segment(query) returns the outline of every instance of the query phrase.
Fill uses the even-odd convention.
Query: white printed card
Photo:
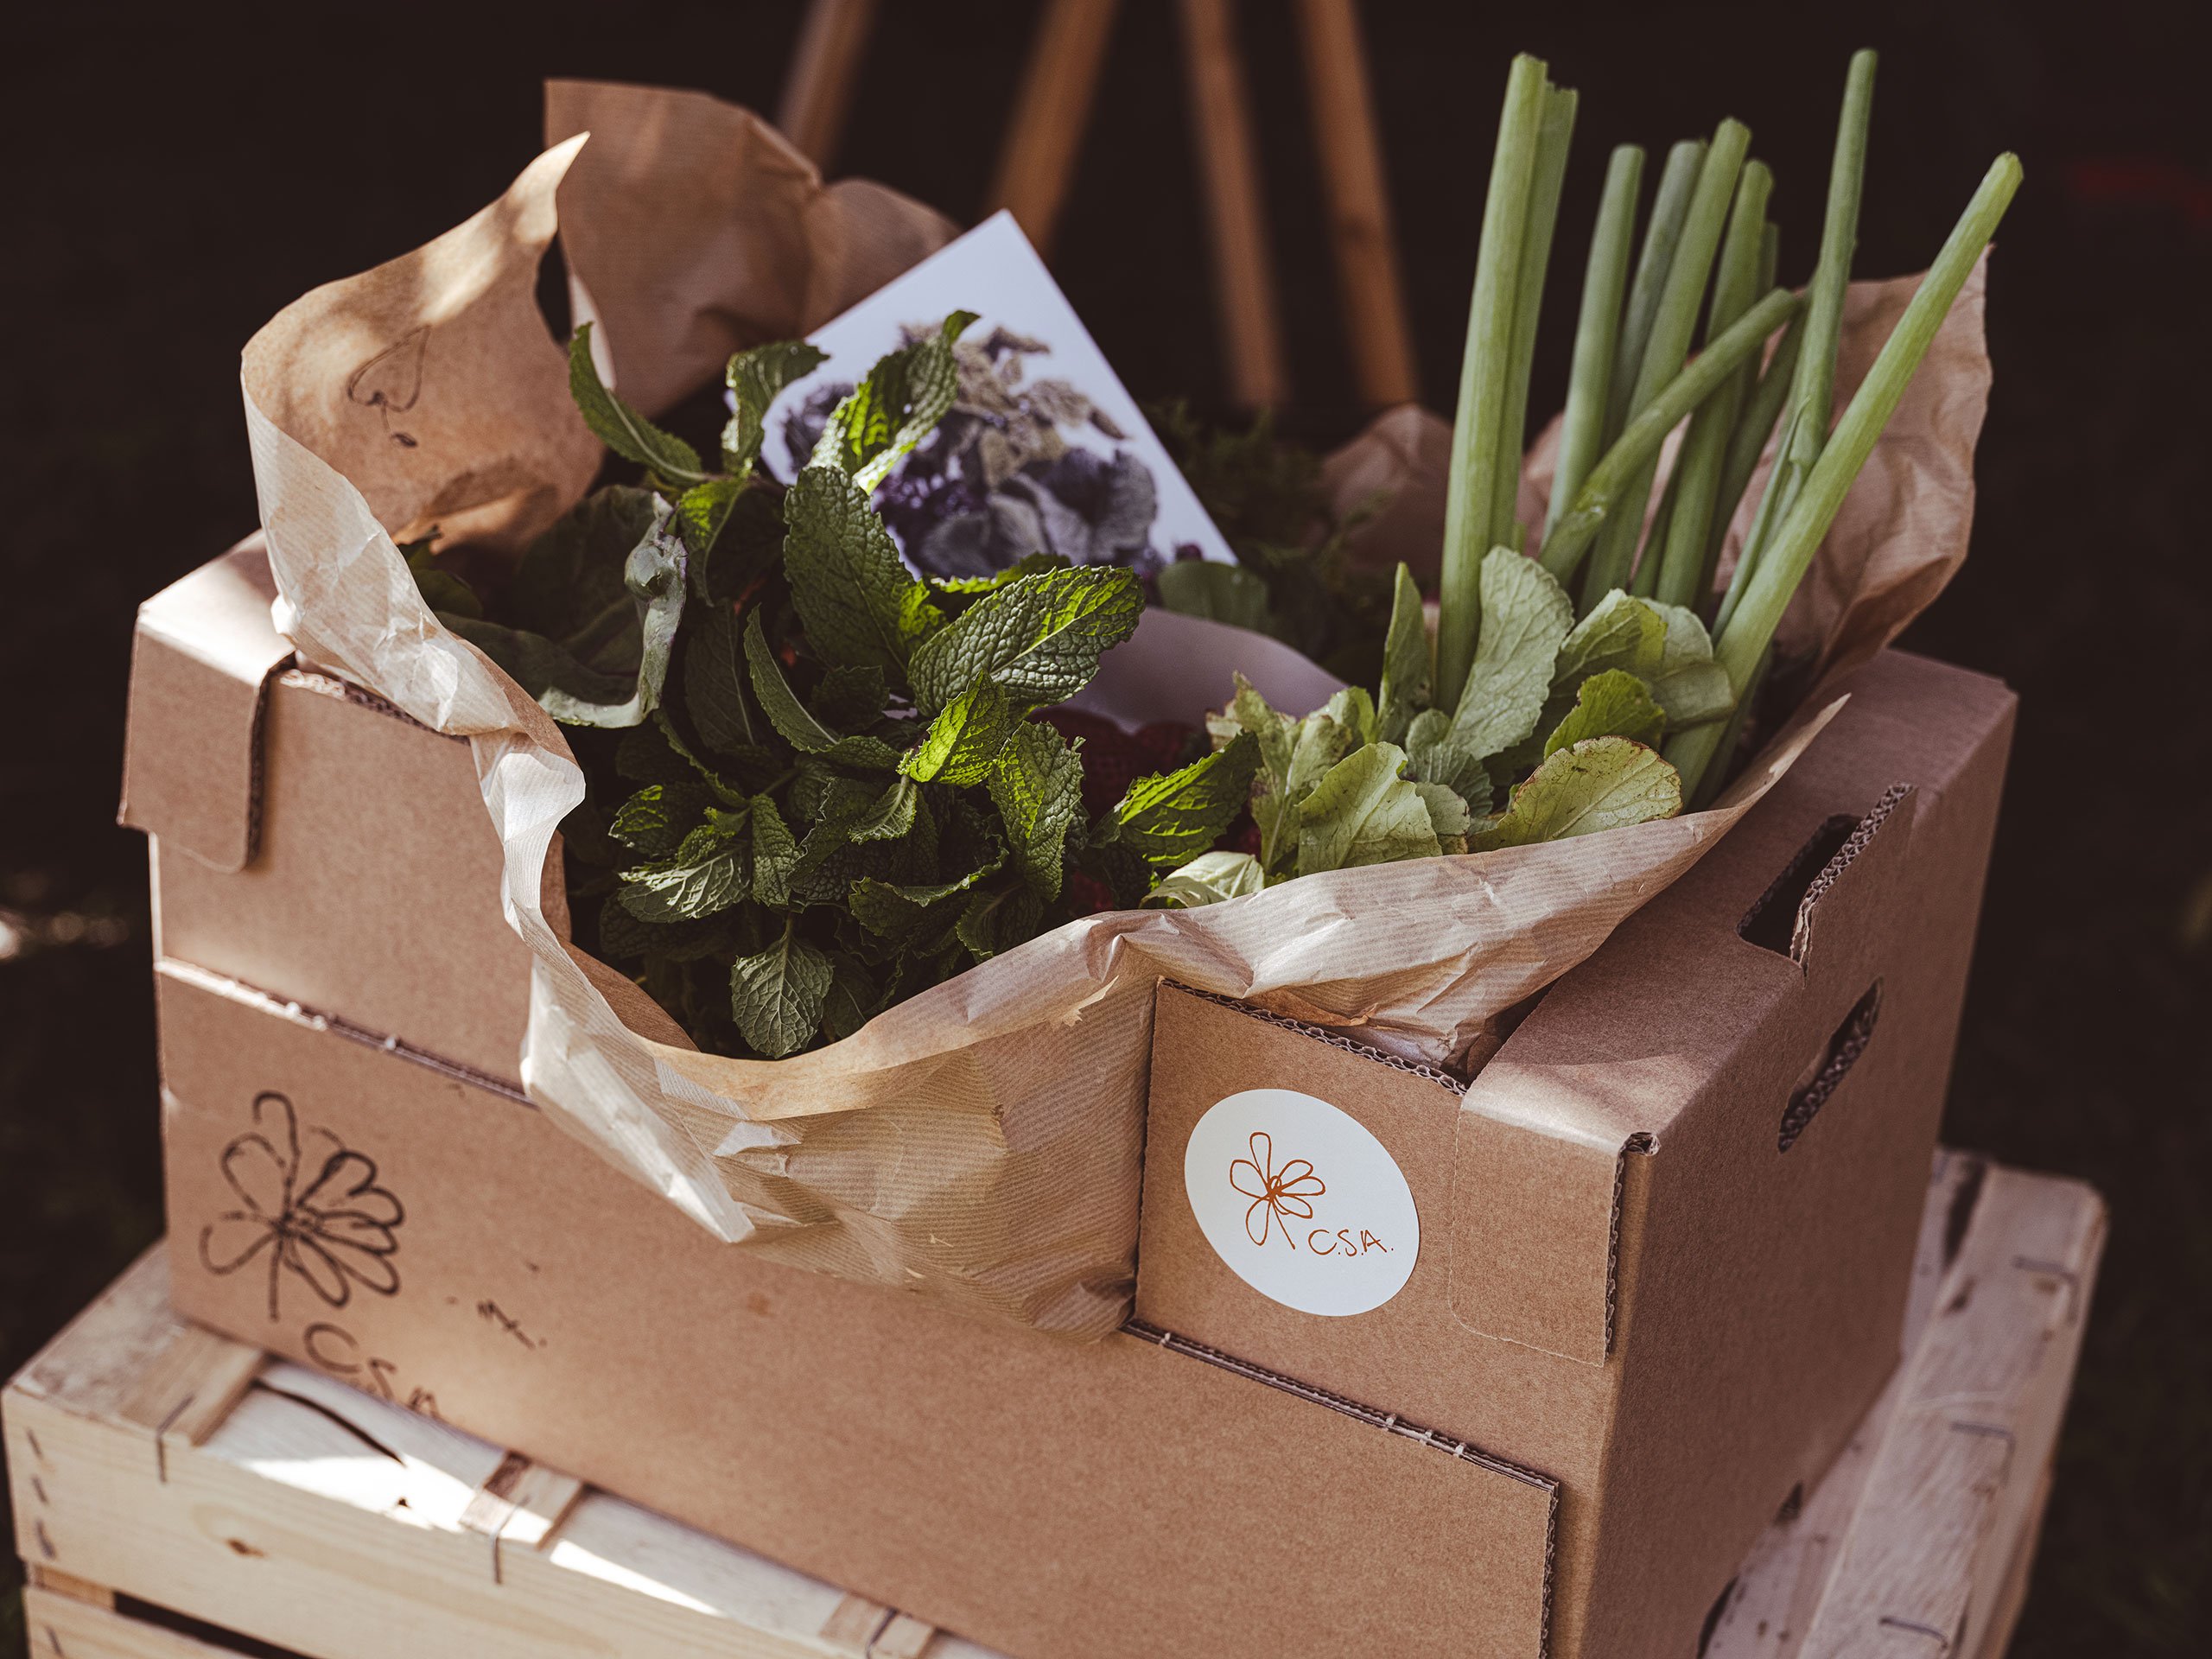
[[[804,461],[832,407],[878,359],[937,327],[956,309],[978,314],[957,345],[961,387],[953,410],[880,487],[876,504],[910,564],[925,575],[951,577],[990,575],[1035,550],[1062,555],[1076,564],[1117,563],[1145,573],[1190,554],[1234,563],[1228,545],[1011,215],[1001,211],[809,336],[830,360],[781,393],[768,414],[763,461],[787,481]]]

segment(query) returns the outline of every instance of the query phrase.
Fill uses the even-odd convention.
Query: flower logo
[[[1272,1137],[1264,1131],[1255,1131],[1249,1136],[1249,1157],[1231,1160],[1229,1178],[1233,1189],[1253,1200],[1246,1211],[1245,1230],[1255,1246],[1265,1246],[1272,1229],[1280,1224],[1281,1236],[1294,1251],[1297,1248],[1287,1222],[1291,1217],[1310,1220],[1315,1215],[1310,1199],[1327,1191],[1308,1160],[1293,1160],[1278,1171],[1272,1165]]]
[[[391,1258],[398,1246],[394,1232],[405,1216],[395,1194],[378,1184],[377,1163],[320,1128],[309,1133],[329,1145],[327,1154],[304,1160],[294,1104],[283,1094],[264,1091],[252,1102],[254,1128],[231,1141],[220,1154],[218,1166],[243,1207],[219,1214],[200,1235],[200,1257],[209,1272],[223,1276],[239,1271],[267,1251],[269,1314],[278,1319],[280,1289],[286,1272],[302,1279],[329,1307],[345,1307],[355,1285],[388,1297],[400,1287]]]

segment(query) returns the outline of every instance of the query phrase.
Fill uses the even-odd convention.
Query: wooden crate
[[[733,1548],[387,1402],[182,1322],[166,1305],[166,1262],[156,1246],[29,1363],[5,1390],[5,1441],[33,1652],[64,1659],[205,1659],[289,1653],[323,1659],[546,1659],[588,1655],[639,1659],[784,1659],[835,1655],[896,1659],[992,1659],[986,1650],[907,1616]],[[2021,1600],[2103,1231],[2102,1205],[2087,1187],[1944,1154],[1934,1170],[1902,1368],[1849,1449],[1795,1515],[1777,1521],[1715,1611],[1706,1659],[2002,1655]]]

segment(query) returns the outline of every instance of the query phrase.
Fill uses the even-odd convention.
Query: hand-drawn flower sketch
[[[310,1129],[310,1141],[326,1144],[305,1152],[293,1102],[281,1093],[264,1092],[251,1104],[255,1128],[229,1141],[219,1157],[219,1168],[240,1207],[220,1213],[200,1234],[201,1264],[219,1276],[237,1273],[266,1254],[269,1317],[280,1318],[280,1292],[287,1274],[304,1281],[322,1302],[334,1308],[346,1306],[355,1287],[389,1296],[400,1287],[392,1257],[399,1246],[394,1231],[404,1219],[404,1209],[394,1193],[379,1184],[376,1161],[346,1147],[326,1128]]]

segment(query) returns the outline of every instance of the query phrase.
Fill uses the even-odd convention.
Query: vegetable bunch
[[[1143,596],[1131,571],[1037,555],[986,578],[922,582],[909,573],[869,496],[952,404],[955,345],[970,316],[955,313],[939,330],[880,361],[840,404],[788,491],[755,473],[768,406],[779,390],[823,360],[811,346],[785,342],[737,354],[727,369],[733,408],[715,468],[609,391],[593,366],[588,324],[570,343],[571,390],[587,423],[613,451],[646,469],[643,485],[599,490],[525,550],[490,622],[475,592],[421,545],[409,554],[431,604],[574,731],[588,797],[564,826],[575,897],[599,896],[595,950],[626,967],[710,1050],[778,1058],[850,1033],[883,1007],[1081,912],[1070,889],[1077,871],[1111,903],[1135,904],[1157,876],[1212,844],[1244,805],[1255,746],[1234,744],[1131,784],[1110,810],[1084,814],[1080,747],[1033,717],[1078,691],[1137,623]]]
[[[1634,237],[1644,155],[1629,145],[1611,156],[1586,270],[1552,501],[1542,527],[1519,523],[1516,505],[1536,324],[1575,112],[1575,93],[1550,85],[1542,62],[1523,55],[1510,71],[1486,202],[1452,442],[1440,601],[1433,645],[1416,585],[1402,565],[1378,691],[1351,690],[1300,719],[1273,710],[1246,684],[1212,725],[1217,741],[1257,741],[1253,806],[1262,842],[1256,854],[1216,853],[1162,884],[1164,902],[1200,904],[1322,869],[1580,835],[1674,814],[1716,791],[1771,654],[1774,632],[1840,506],[2018,185],[2022,169],[2009,153],[1994,162],[1860,386],[1830,428],[1837,348],[1856,231],[1875,59],[1861,51],[1850,64],[1815,275],[1803,296],[1774,287],[1779,237],[1766,212],[1773,181],[1738,121],[1669,151],[1637,246]],[[1726,531],[1777,428],[1779,457],[1726,587],[1715,580]],[[1685,438],[1655,511],[1651,499],[1663,440],[1687,422]]]

